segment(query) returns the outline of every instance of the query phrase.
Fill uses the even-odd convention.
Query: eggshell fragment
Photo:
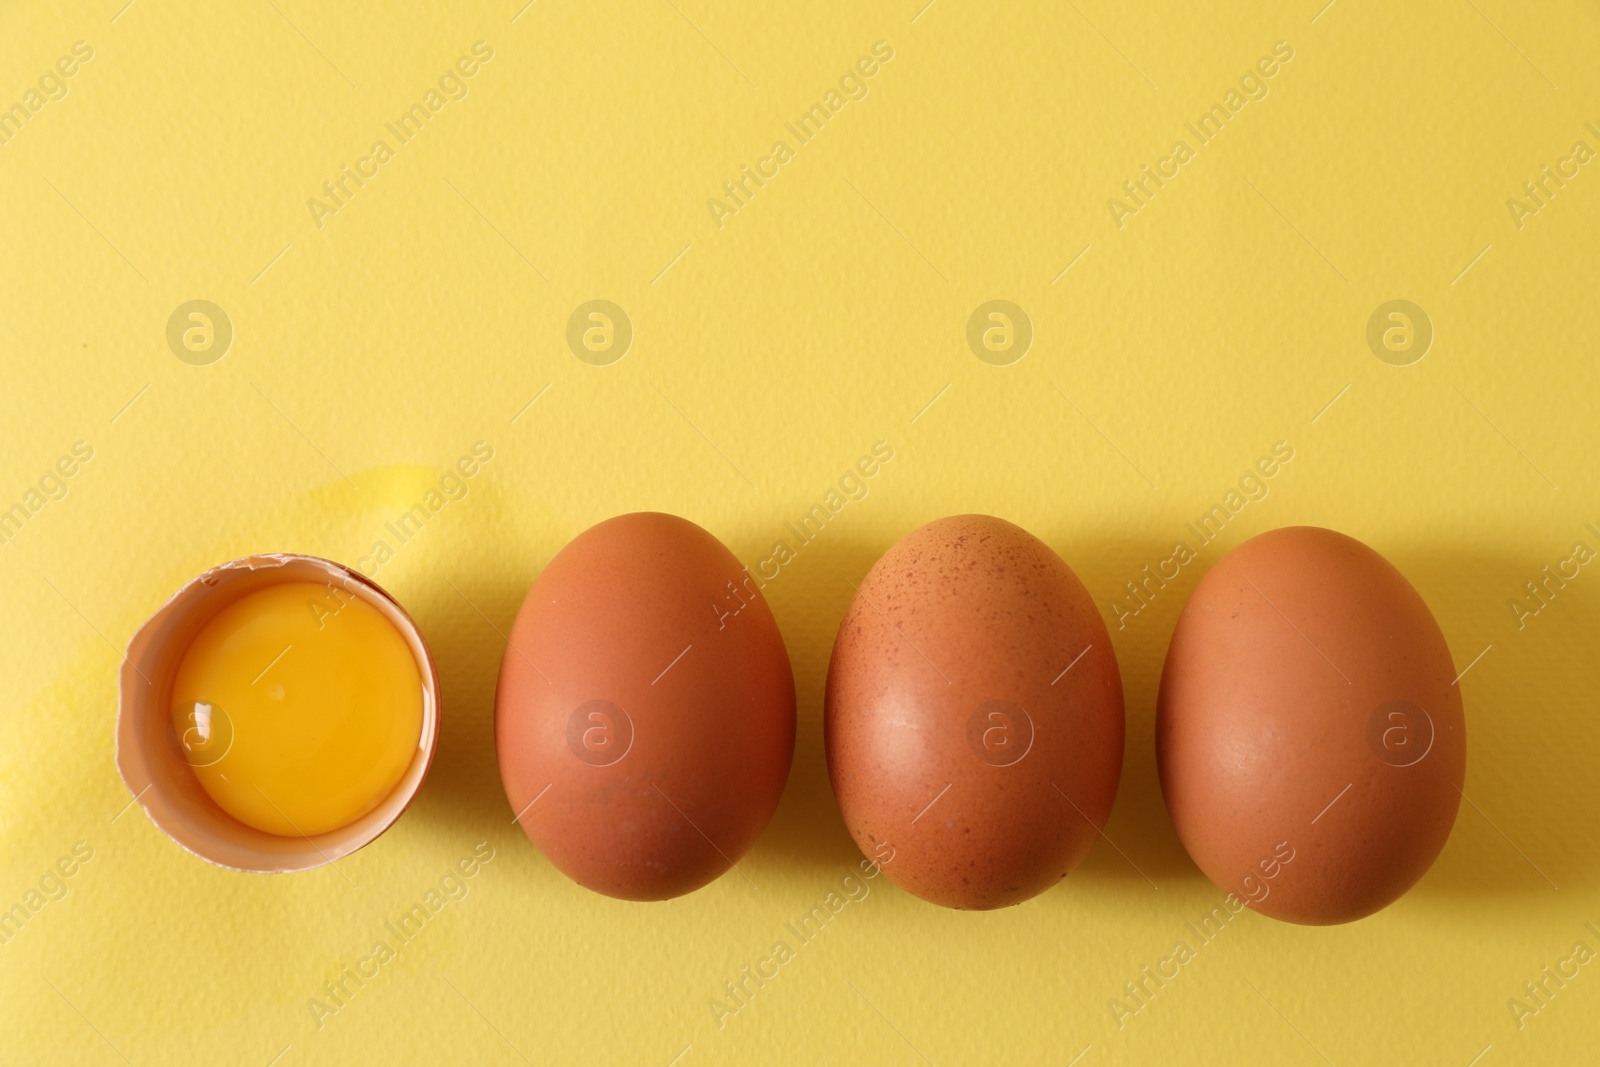
[[[1334,531],[1300,526],[1260,535],[1228,553],[1199,583],[1181,614],[1164,666],[1156,726],[1157,757],[1164,797],[1179,836],[1192,858],[1212,881],[1264,915],[1302,924],[1336,924],[1368,916],[1395,901],[1423,876],[1445,845],[1459,806],[1466,754],[1462,702],[1449,649],[1428,607],[1399,571],[1363,543]]]
[[[524,600],[503,658],[496,700],[496,746],[506,796],[528,836],[557,868],[591,890],[627,900],[661,900],[694,891],[723,874],[752,847],[778,805],[793,756],[796,699],[789,660],[775,621],[756,585],[730,551],[705,530],[677,516],[641,512],[609,519],[579,535],[551,560]]]
[[[963,515],[930,522],[890,548],[863,579],[837,634],[828,676],[825,716],[828,767],[846,825],[859,846],[894,883],[928,901],[953,908],[988,909],[1020,903],[1058,882],[1086,855],[1109,815],[1120,775],[1124,737],[1122,684],[1106,628],[1082,582],[1048,546],[1010,522],[989,516]]]

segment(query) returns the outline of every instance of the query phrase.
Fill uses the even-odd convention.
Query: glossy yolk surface
[[[308,582],[289,582],[260,589],[229,605],[205,625],[187,649],[174,681],[172,721],[181,748],[203,788],[226,812],[252,827],[281,836],[310,836],[346,825],[372,810],[399,782],[418,748],[423,720],[423,684],[418,664],[399,630],[373,606],[342,589]]]

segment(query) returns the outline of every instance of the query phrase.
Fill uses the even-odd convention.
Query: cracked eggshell
[[[439,680],[429,650],[413,620],[385,590],[360,573],[330,560],[298,554],[263,554],[239,559],[212,568],[183,586],[132,636],[120,671],[115,760],[121,778],[154,824],[189,852],[224,868],[255,873],[282,873],[309,870],[348,856],[380,836],[406,810],[427,775],[439,735]],[[373,606],[397,628],[415,656],[424,685],[423,720],[417,753],[390,795],[360,819],[334,831],[296,838],[273,835],[243,824],[222,810],[200,786],[183,754],[171,724],[169,704],[173,679],[194,637],[210,619],[229,604],[267,585],[299,581],[333,585]]]
[[[1157,758],[1164,798],[1178,834],[1193,860],[1215,884],[1262,914],[1301,924],[1335,924],[1365,917],[1397,900],[1428,871],[1447,840],[1459,807],[1466,755],[1462,702],[1448,645],[1426,604],[1397,568],[1361,542],[1331,530],[1297,526],[1259,535],[1226,554],[1199,582],[1180,616],[1163,669],[1156,725]]]
[[[1124,740],[1124,707],[1120,675],[1108,633],[1088,591],[1064,561],[1044,543],[1010,522],[989,516],[961,515],[930,522],[891,547],[863,579],[840,627],[830,663],[825,703],[825,742],[829,771],[846,826],[863,852],[897,885],[928,901],[957,909],[992,909],[1025,901],[1058,882],[1087,854],[1109,815],[1120,777]]]

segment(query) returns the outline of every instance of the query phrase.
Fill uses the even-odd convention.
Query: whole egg
[[[795,695],[790,663],[774,618],[749,575],[726,547],[699,526],[676,516],[641,512],[608,519],[578,536],[553,558],[528,593],[509,636],[496,694],[496,745],[502,781],[512,810],[532,841],[557,868],[588,889],[627,900],[661,900],[699,889],[731,868],[754,844],[778,805],[790,768],[795,736]]]
[[[1164,797],[1180,839],[1198,866],[1213,882],[1262,914],[1301,924],[1333,924],[1362,918],[1394,902],[1425,874],[1446,843],[1460,802],[1466,755],[1462,701],[1449,649],[1426,603],[1395,567],[1361,542],[1331,530],[1298,526],[1262,534],[1228,553],[1200,581],[1180,615],[1163,670],[1156,725],[1157,758]]]
[[[890,548],[863,579],[837,634],[825,694],[825,744],[830,775],[847,827],[859,846],[893,882],[928,901],[954,908],[989,909],[1020,903],[1057,883],[1087,854],[1109,814],[1120,776],[1124,736],[1122,684],[1106,628],[1086,588],[1057,554],[1031,534],[1001,518],[964,514],[928,523]]]

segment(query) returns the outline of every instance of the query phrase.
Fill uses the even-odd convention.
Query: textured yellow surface
[[[338,7],[291,0],[212,5],[108,0],[92,5],[7,4],[0,14],[0,114],[1,508],[21,505],[0,551],[0,907],[23,909],[0,945],[0,1060],[35,1063],[670,1062],[1129,1063],[1572,1063],[1594,1058],[1600,1018],[1600,939],[1596,694],[1600,572],[1576,558],[1600,550],[1595,286],[1600,225],[1600,13],[1574,0],[1530,7],[1497,0],[1208,5],[1160,15],[1115,4],[831,3],[774,11],[716,0]],[[1223,551],[1256,532],[1295,523],[1333,525],[1393,559],[1433,606],[1465,678],[1469,801],[1432,873],[1393,908],[1350,927],[1304,930],[1245,913],[1204,944],[1189,927],[1222,899],[1178,846],[1158,793],[1150,733],[1160,660],[1183,597]],[[834,628],[859,577],[890,543],[925,520],[962,510],[999,514],[1039,534],[1075,567],[1106,612],[1126,683],[1129,747],[1107,837],[1065,883],[1021,907],[979,916],[934,909],[877,879],[804,945],[785,926],[842,888],[859,859],[833,805],[822,758],[820,696]],[[600,518],[640,508],[679,512],[715,532],[751,567],[880,440],[894,457],[766,586],[795,663],[801,721],[794,768],[780,812],[738,873],[682,900],[647,907],[603,900],[560,877],[513,826],[491,749],[492,691],[505,630],[532,578],[565,541]],[[364,565],[416,615],[440,664],[446,697],[439,757],[416,803],[388,835],[344,862],[303,875],[251,878],[211,867],[176,848],[130,802],[111,762],[116,670],[125,640],[166,595],[205,566],[256,551],[304,551]],[[1417,363],[1368,346],[1368,318],[1391,299],[1423,308],[1434,337]],[[1282,440],[1294,457],[1205,544],[1186,530]],[[598,354],[568,349],[568,317],[592,299],[625,309],[632,343]],[[1026,311],[1032,347],[998,353],[968,348],[968,316],[994,299]],[[480,441],[492,455],[404,540],[391,527]],[[1184,540],[1197,555],[1134,616],[1124,587]],[[793,955],[740,1005],[724,990],[782,941]],[[223,308],[233,336],[219,359],[220,319],[168,321],[193,299]],[[1183,940],[1195,956],[1159,988],[1144,978]],[[1217,103],[1228,121],[1207,144],[1187,128]],[[881,40],[893,56],[827,98]],[[787,128],[816,103],[827,124],[806,142]],[[749,167],[769,176],[735,202],[721,189]],[[387,128],[416,103],[427,122],[404,141]],[[389,926],[419,903],[428,919],[403,940]]]

